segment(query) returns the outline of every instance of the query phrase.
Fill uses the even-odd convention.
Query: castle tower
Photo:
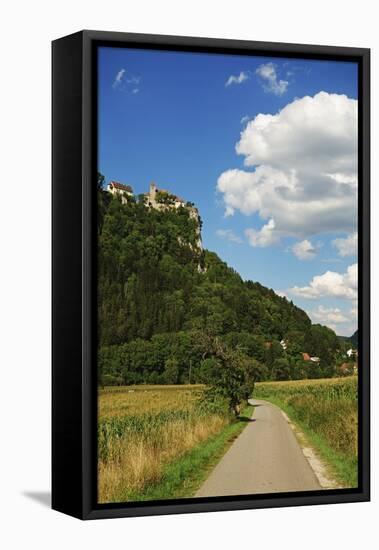
[[[154,181],[153,180],[150,184],[150,192],[149,190],[150,199],[154,201],[156,196],[156,193],[158,189]]]

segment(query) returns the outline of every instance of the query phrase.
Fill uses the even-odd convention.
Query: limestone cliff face
[[[197,228],[196,231],[198,239],[197,240],[197,246],[202,252],[203,248],[201,232],[201,221],[199,213],[196,207],[191,207],[189,208],[189,212],[190,218],[191,218],[195,220],[197,224]]]
[[[187,210],[190,218],[196,221],[197,226],[196,230],[197,238],[196,246],[201,252],[203,249],[201,231],[201,219],[197,208],[191,203],[187,202],[180,197],[164,189],[159,189],[156,184],[152,181],[148,192],[144,194],[145,200],[145,205],[149,207],[161,211],[173,210],[183,208]],[[182,246],[185,241],[177,239]],[[190,247],[194,246],[190,243],[188,243]]]

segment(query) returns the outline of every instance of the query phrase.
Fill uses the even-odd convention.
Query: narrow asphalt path
[[[253,399],[249,402],[255,407],[252,419],[248,422],[246,427],[217,465],[195,496],[197,497],[271,493],[313,490],[320,490],[321,487],[312,469],[302,451],[291,428],[279,408],[265,401]]]

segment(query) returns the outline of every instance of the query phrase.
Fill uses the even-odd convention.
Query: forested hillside
[[[206,358],[205,335],[216,337],[227,346],[255,360],[257,365],[258,379],[281,379],[331,376],[335,375],[335,363],[342,344],[331,329],[312,324],[307,314],[291,302],[256,282],[245,281],[213,252],[198,248],[198,222],[190,216],[187,207],[160,211],[146,207],[142,198],[131,198],[126,205],[105,191],[98,190],[98,310],[99,382],[105,384],[202,382],[213,367],[211,359]],[[303,352],[320,358],[320,362],[311,364],[303,359]],[[284,339],[286,349],[279,343]]]

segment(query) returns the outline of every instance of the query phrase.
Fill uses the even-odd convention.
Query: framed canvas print
[[[53,41],[53,508],[82,519],[364,501],[369,498],[369,51],[365,49],[85,31]]]

